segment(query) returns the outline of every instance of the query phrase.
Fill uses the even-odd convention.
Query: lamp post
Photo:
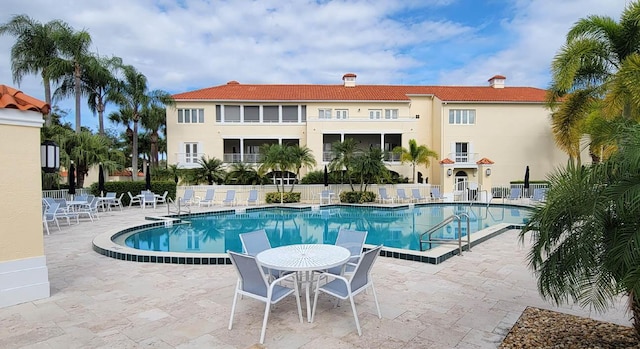
[[[54,142],[49,140],[45,140],[41,145],[41,166],[42,170],[46,173],[54,173],[59,170],[60,164],[60,159],[59,146]]]

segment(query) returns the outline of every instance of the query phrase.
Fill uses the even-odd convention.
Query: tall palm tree
[[[529,264],[538,276],[538,288],[541,295],[557,304],[573,302],[586,306],[593,306],[596,311],[602,311],[613,305],[612,301],[622,294],[628,296],[636,332],[640,337],[640,247],[640,175],[640,125],[636,124],[622,129],[617,152],[602,163],[585,166],[571,165],[552,174],[545,204],[534,208],[532,216],[520,235],[522,240],[529,234],[533,242],[528,258]]]
[[[332,148],[333,158],[329,164],[329,168],[332,172],[337,171],[342,172],[343,170],[347,177],[352,191],[355,191],[351,174],[351,168],[354,159],[359,152],[358,143],[352,138],[348,138],[341,142],[336,142],[332,144]]]
[[[263,171],[279,172],[281,176],[282,191],[284,194],[284,173],[292,168],[292,160],[289,155],[286,145],[278,144],[265,144],[260,147],[260,154],[262,161],[260,168]],[[279,193],[281,189],[277,186],[276,186]]]
[[[434,151],[423,145],[418,146],[416,139],[409,139],[409,148],[397,147],[393,149],[393,153],[400,155],[400,159],[402,163],[409,162],[412,164],[412,182],[415,183],[416,167],[417,164],[421,164],[428,168],[430,165],[430,158],[438,158],[438,154]]]
[[[140,73],[132,66],[123,66],[123,80],[118,83],[118,88],[110,91],[109,98],[126,110],[131,111],[131,122],[133,123],[132,136],[132,173],[136,173],[138,169],[138,124],[143,116],[142,111],[152,105],[174,105],[173,99],[169,93],[161,90],[155,90],[149,91],[148,86],[147,79],[144,74]]]
[[[291,166],[296,172],[296,178],[299,178],[300,174],[301,167],[311,167],[316,165],[316,161],[311,150],[307,146],[291,145],[286,148],[288,158],[291,160]],[[292,184],[290,192],[292,192],[294,188]]]
[[[104,112],[109,101],[108,94],[111,89],[115,89],[117,83],[116,72],[122,65],[122,59],[118,57],[105,57],[93,55],[88,58],[85,67],[85,72],[83,75],[83,81],[88,94],[88,104],[89,108],[93,113],[98,115],[99,127],[99,134],[104,135]]]
[[[373,147],[368,150],[360,153],[355,156],[352,161],[352,167],[351,171],[355,177],[359,178],[360,186],[360,191],[362,192],[366,191],[369,184],[380,183],[383,179],[390,180],[390,174],[384,163],[384,153],[381,148]]]
[[[141,121],[142,126],[149,131],[150,143],[150,161],[153,167],[159,167],[159,146],[160,132],[165,132],[166,128],[166,109],[157,105],[151,105],[151,106],[143,109],[142,113],[144,116]]]
[[[0,26],[0,35],[11,35],[15,37],[16,41],[12,47],[11,52],[11,62],[13,81],[19,85],[22,79],[25,75],[36,74],[40,74],[44,88],[45,102],[52,106],[51,79],[49,69],[58,56],[58,49],[54,34],[64,29],[66,24],[58,20],[54,20],[43,24],[25,15],[17,15],[12,17],[9,21]],[[51,125],[50,114],[45,116],[45,121],[47,126]]]
[[[579,20],[568,32],[565,44],[552,62],[552,81],[548,98],[553,109],[552,124],[555,140],[559,147],[567,152],[571,161],[580,162],[580,140],[584,130],[584,120],[591,111],[598,100],[604,97],[617,72],[629,56],[640,51],[640,2],[636,1],[629,4],[623,12],[619,22],[609,17],[593,15]],[[619,117],[629,118],[631,114],[629,102],[625,100]],[[559,101],[563,101],[558,105],[554,104]]]

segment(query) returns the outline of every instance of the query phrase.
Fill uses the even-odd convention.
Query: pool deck
[[[239,300],[232,330],[227,329],[236,279],[235,269],[229,265],[189,265],[142,263],[117,260],[93,252],[91,241],[95,236],[115,228],[145,223],[145,216],[167,213],[163,205],[155,210],[135,208],[101,213],[101,220],[68,226],[61,222],[61,232],[54,226],[44,240],[51,290],[49,298],[0,309],[0,348],[248,348],[258,343],[265,304],[245,297]],[[622,299],[615,308],[602,315],[575,306],[553,307],[538,296],[535,279],[524,261],[529,244],[520,244],[517,230],[509,230],[474,247],[472,252],[453,257],[437,265],[380,257],[372,269],[383,318],[378,320],[371,291],[355,298],[363,333],[359,338],[348,301],[338,308],[332,308],[329,297],[321,294],[314,323],[298,323],[293,297],[275,305],[269,319],[264,347],[271,348],[470,348],[496,348],[527,306],[544,308],[629,326],[631,322]]]

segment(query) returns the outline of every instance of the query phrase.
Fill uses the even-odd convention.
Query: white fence
[[[67,200],[71,200],[72,199],[70,194],[68,193],[68,189],[64,189],[60,190],[46,190],[42,191],[42,197],[48,197],[52,198],[57,199],[63,198]],[[76,194],[74,195],[86,195],[90,194],[89,190],[86,188],[82,188],[80,189],[76,189]]]

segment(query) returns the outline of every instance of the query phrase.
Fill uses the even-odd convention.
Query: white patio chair
[[[360,326],[358,316],[353,297],[371,287],[379,318],[381,318],[381,312],[373,284],[371,274],[371,270],[380,252],[382,244],[370,250],[364,252],[355,268],[354,273],[350,280],[344,277],[326,273],[321,274],[321,276],[330,276],[335,278],[333,280],[321,286],[317,283],[314,297],[312,314],[311,319],[312,323],[316,313],[317,302],[319,293],[323,292],[343,300],[349,299],[359,336],[361,336],[362,332]]]
[[[142,209],[146,208],[147,205],[152,205],[155,211],[157,202],[156,197],[156,196],[153,192],[149,191],[144,191],[142,195],[143,195],[142,200]]]
[[[165,191],[162,196],[157,196],[156,198],[157,204],[162,204],[167,202],[167,196],[169,192],[167,191]]]
[[[333,193],[331,190],[323,190],[318,194],[319,200],[319,204],[321,205],[327,203],[325,204],[330,204],[332,203],[332,199]]]
[[[210,206],[214,204],[215,189],[211,189],[211,188],[206,190],[205,197],[197,202],[199,206],[203,206],[205,205],[209,207]]]
[[[98,207],[99,199],[94,196],[94,197],[91,202],[80,206],[78,208],[75,212],[78,216],[83,215],[87,215],[93,223],[93,218],[99,219],[98,212]]]
[[[431,195],[431,200],[434,201],[442,201],[444,200],[444,196],[440,193],[440,189],[437,187],[432,187],[430,191]]]
[[[133,204],[137,204],[141,205],[142,203],[141,197],[135,196],[132,195],[130,191],[127,192],[127,193],[130,198],[129,206],[130,208]]]
[[[394,199],[393,198],[388,196],[386,189],[387,188],[379,188],[379,202],[382,203],[389,202],[393,203],[394,201]]]
[[[195,193],[193,189],[186,189],[184,193],[183,197],[182,197],[178,199],[180,206],[189,206],[196,203],[198,201],[196,198]]]
[[[247,200],[247,206],[252,204],[257,205],[258,203],[258,191],[254,189],[251,189],[249,192]]]
[[[272,304],[276,304],[288,296],[294,293],[296,301],[299,319],[300,323],[303,323],[301,306],[298,287],[298,282],[296,273],[291,273],[270,282],[267,279],[259,265],[253,256],[235,253],[228,250],[229,256],[238,274],[238,279],[234,295],[230,319],[228,329],[232,330],[233,319],[235,311],[238,295],[246,296],[260,301],[266,303],[260,339],[260,344],[264,343],[267,322]],[[278,283],[287,279],[291,279],[293,287],[286,287]]]
[[[60,206],[60,204],[55,202],[50,203],[52,204],[44,205],[43,208],[44,208],[43,215],[43,224],[45,229],[47,233],[47,235],[51,235],[50,234],[48,223],[51,222],[55,222],[56,226],[57,226],[59,231],[61,230],[57,218],[56,213],[57,213]]]
[[[225,199],[222,201],[223,205],[228,205],[235,206],[236,202],[235,195],[236,194],[235,190],[231,189],[229,190],[227,190]]]
[[[70,219],[74,217],[79,224],[78,215],[69,209],[66,202],[66,199],[62,198],[56,199],[45,197],[43,201],[47,207],[51,207],[53,205],[58,205],[55,214],[56,219],[59,218],[63,218],[67,220],[67,224],[70,225]]]
[[[255,231],[244,233],[239,234],[244,253],[254,257],[259,253],[263,251],[271,248],[271,245],[265,230],[261,229]],[[267,268],[263,268],[265,273],[276,279],[280,276],[285,273],[279,270],[274,270]]]
[[[336,240],[335,245],[343,247],[349,250],[351,256],[346,265],[332,268],[327,271],[328,273],[336,275],[341,275],[345,273],[352,273],[354,270],[361,256],[364,244],[369,231],[362,231],[345,229],[341,228],[338,233]]]
[[[427,198],[422,196],[419,189],[417,188],[413,188],[412,191],[412,198],[416,203],[421,202],[426,202],[427,200]]]
[[[514,188],[510,188],[510,193],[509,197],[506,198],[507,200],[512,201],[518,200],[521,198],[522,194],[522,189],[518,187],[512,187]]]
[[[397,188],[397,194],[398,202],[410,202],[411,200],[411,198],[407,196],[404,188]]]

